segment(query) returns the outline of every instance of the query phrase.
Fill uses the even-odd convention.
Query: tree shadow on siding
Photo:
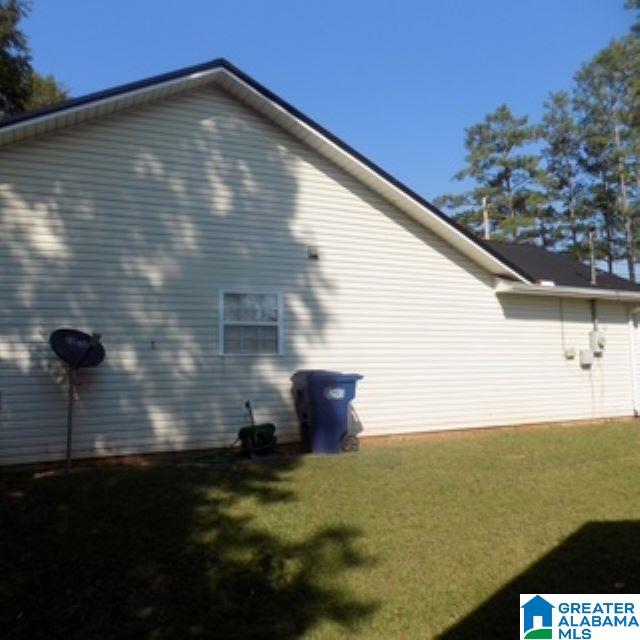
[[[261,117],[213,90],[179,97],[17,145],[0,153],[0,242],[4,255],[0,320],[0,461],[63,459],[65,445],[66,373],[46,342],[51,331],[63,325],[100,333],[108,356],[99,368],[80,372],[74,431],[75,457],[209,447],[229,444],[245,421],[244,400],[253,399],[258,420],[273,420],[284,434],[292,435],[295,422],[288,378],[295,370],[311,366],[300,344],[323,344],[329,314],[322,300],[333,290],[319,262],[308,260],[307,245],[315,242],[298,224],[300,162],[297,144]],[[225,470],[168,468],[157,470],[86,472],[28,482],[2,496],[4,548],[0,557],[0,611],[13,638],[296,638],[326,619],[350,629],[376,608],[340,589],[340,577],[368,561],[357,552],[358,530],[328,526],[298,540],[278,536],[235,508],[244,500],[257,502],[261,511],[273,503],[295,499],[278,484],[297,463],[285,460],[273,464],[232,466]],[[218,356],[218,297],[220,288],[275,287],[284,292],[285,340],[283,356]]]
[[[34,450],[47,457],[63,457],[66,407],[64,372],[47,345],[48,333],[62,325],[101,333],[107,354],[104,365],[80,375],[74,437],[77,457],[155,450],[225,446],[245,421],[244,400],[254,399],[258,419],[274,420],[283,434],[294,432],[295,419],[289,393],[289,375],[304,366],[301,342],[323,343],[327,316],[322,299],[332,288],[319,263],[308,260],[306,243],[297,224],[300,164],[296,144],[260,116],[218,92],[206,89],[20,144],[0,155],[3,178],[0,194],[0,228],[8,259],[3,276],[3,323],[0,335],[0,365],[3,379],[2,438],[8,443],[30,438],[24,457]],[[285,338],[284,356],[218,356],[218,291],[222,288],[278,287],[284,294]]]
[[[250,463],[218,468],[188,465],[150,469],[87,470],[65,477],[61,475],[36,479],[15,475],[0,481],[0,514],[4,529],[0,549],[0,623],[6,640],[42,638],[146,638],[150,639],[237,638],[293,640],[321,623],[337,624],[347,635],[377,609],[377,603],[365,602],[343,588],[344,576],[373,561],[359,551],[359,531],[347,526],[327,527],[301,538],[276,536],[264,521],[279,503],[296,500],[287,483],[287,475],[298,463],[289,459],[266,463]]]
[[[589,522],[515,578],[480,606],[438,637],[441,640],[466,640],[470,638],[491,638],[507,640],[516,636],[519,625],[519,594],[562,593],[638,593],[640,589],[640,556],[637,551],[640,529],[640,521]]]

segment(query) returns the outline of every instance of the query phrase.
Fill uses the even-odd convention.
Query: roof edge
[[[535,282],[535,278],[509,259],[505,257],[476,235],[368,158],[311,118],[224,58],[217,58],[207,62],[178,69],[167,73],[120,85],[101,91],[88,94],[53,105],[19,114],[0,120],[0,133],[4,130],[22,125],[81,107],[90,105],[193,75],[218,70],[224,70],[246,84],[263,97],[272,102],[363,165],[383,180],[412,200],[515,274],[525,281]]]
[[[520,267],[503,256],[475,234],[446,214],[430,202],[364,155],[327,129],[228,61],[224,60],[223,67],[265,97],[278,105],[294,117],[301,121],[371,170],[380,177],[467,238],[499,262],[503,264],[529,282],[535,282],[535,278]]]
[[[508,280],[504,278],[496,277],[494,287],[495,294],[513,294],[565,298],[592,299],[597,299],[621,302],[640,302],[640,292],[621,290],[567,286],[561,285],[551,285],[529,284]]]
[[[109,98],[114,97],[195,74],[222,68],[233,68],[233,65],[223,58],[218,58],[207,62],[178,69],[167,73],[155,75],[144,79],[123,84],[63,101],[52,105],[31,110],[0,119],[0,129],[64,111],[81,106],[91,104]]]

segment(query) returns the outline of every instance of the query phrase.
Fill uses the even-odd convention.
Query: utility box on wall
[[[589,333],[590,347],[594,355],[601,355],[604,349],[606,342],[606,338],[602,332],[594,329]]]
[[[593,352],[589,349],[580,349],[580,363],[581,367],[586,368],[590,368],[593,363]]]

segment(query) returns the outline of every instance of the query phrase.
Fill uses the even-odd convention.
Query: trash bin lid
[[[355,382],[362,379],[364,377],[360,374],[322,371],[308,373],[308,380],[317,382],[324,381],[331,383],[348,383]]]
[[[339,372],[335,372],[327,370],[309,369],[303,369],[295,372],[291,375],[290,380],[294,383],[305,383],[308,378],[311,374],[339,374]]]

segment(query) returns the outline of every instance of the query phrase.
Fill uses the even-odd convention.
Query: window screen
[[[280,313],[279,294],[273,293],[241,293],[225,292],[222,297],[222,315],[223,319],[222,334],[223,354],[276,354],[280,352]]]

